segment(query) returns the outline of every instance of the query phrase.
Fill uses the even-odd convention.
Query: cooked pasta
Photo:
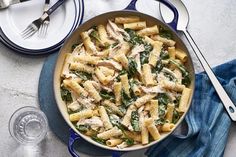
[[[191,82],[191,78],[185,64],[189,56],[183,51],[176,47],[176,42],[169,32],[160,26],[156,25],[148,25],[148,22],[138,17],[132,16],[124,17],[116,17],[113,19],[109,19],[107,23],[92,27],[88,30],[84,30],[81,34],[81,42],[72,51],[66,54],[63,66],[61,70],[61,96],[68,110],[70,120],[80,132],[94,140],[108,147],[115,147],[122,149],[137,144],[145,145],[155,141],[160,140],[164,132],[171,132],[175,127],[175,125],[186,111],[188,107],[190,98],[192,91],[190,86]]]

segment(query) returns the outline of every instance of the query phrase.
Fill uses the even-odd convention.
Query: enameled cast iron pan
[[[186,65],[192,77],[192,82],[190,88],[194,91],[195,78],[194,71],[193,63],[188,50],[183,42],[180,38],[175,32],[178,19],[178,13],[174,6],[165,0],[157,0],[164,4],[172,10],[175,16],[172,22],[167,25],[155,18],[146,14],[141,13],[136,11],[135,5],[137,0],[132,0],[128,7],[124,9],[126,10],[108,12],[97,16],[89,20],[76,29],[65,42],[60,51],[55,68],[54,77],[54,88],[55,98],[57,102],[58,107],[63,117],[67,123],[72,129],[71,133],[71,137],[69,143],[69,150],[73,156],[78,157],[74,151],[72,146],[75,140],[81,137],[87,141],[99,147],[115,151],[132,151],[149,147],[159,142],[170,135],[174,131],[162,134],[161,139],[157,141],[154,141],[149,144],[145,145],[136,145],[122,149],[119,149],[115,147],[113,148],[100,144],[92,140],[91,138],[84,135],[78,131],[70,121],[66,106],[61,97],[60,90],[60,75],[66,53],[71,52],[71,47],[75,44],[81,42],[80,35],[81,32],[88,30],[91,26],[100,24],[107,23],[107,20],[119,16],[138,16],[142,19],[146,21],[148,26],[159,25],[171,31],[173,35],[176,42],[176,46],[186,52],[188,56],[188,60]],[[178,126],[184,118],[187,112],[184,114],[176,125]],[[193,94],[192,92],[188,106],[188,110],[189,109],[191,102]]]

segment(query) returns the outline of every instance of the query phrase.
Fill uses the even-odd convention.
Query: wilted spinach
[[[173,35],[171,31],[160,26],[159,30],[159,34],[161,37],[169,39],[173,39]]]
[[[135,101],[136,98],[135,97],[131,97],[131,99],[124,91],[123,89],[121,92],[121,94],[122,106],[123,104],[125,108],[128,108],[131,104],[134,100]]]
[[[165,66],[163,65],[161,60],[158,60],[155,68],[153,69],[159,73],[163,68]]]
[[[189,86],[191,83],[190,74],[189,73],[183,65],[179,63],[174,60],[170,59],[170,62],[175,65],[175,66],[179,68],[179,69],[182,73],[183,76],[182,83],[183,84],[187,86]]]
[[[165,119],[163,118],[159,118],[161,119],[157,119],[154,121],[156,126],[159,125],[163,125],[165,123]]]
[[[168,53],[166,51],[162,50],[160,54],[160,58],[164,60],[171,58],[170,57]]]
[[[75,127],[79,130],[79,131],[84,133],[88,131],[89,130],[89,126],[87,125],[79,125]]]
[[[107,90],[101,90],[100,92],[100,96],[104,99],[105,99],[112,100],[110,99],[114,100],[115,97],[113,93],[111,92],[105,91]]]
[[[175,124],[177,123],[180,118],[180,116],[179,112],[175,109],[174,109],[172,122]]]
[[[140,35],[139,37],[134,30],[130,29],[129,30],[128,28],[124,30],[129,34],[130,38],[125,40],[130,43],[134,46],[134,45],[138,45],[143,44],[143,39]]]
[[[61,88],[61,94],[62,100],[66,102],[67,103],[69,103],[73,101],[72,99],[71,92],[63,86]]]
[[[71,48],[72,50],[72,51],[80,44],[73,44]]]
[[[123,138],[123,139],[126,143],[128,146],[134,145],[134,140],[130,138]]]
[[[138,70],[137,72],[137,64],[134,59],[130,58],[128,59],[129,63],[128,68],[128,73],[130,77],[131,75],[131,77],[137,74]]]
[[[136,131],[140,131],[139,122],[139,116],[138,111],[132,111],[131,116],[131,124],[135,132]]]
[[[158,113],[160,118],[164,118],[166,113],[166,105],[160,104],[158,107]]]
[[[99,138],[95,135],[95,136],[90,137],[93,138],[91,139],[101,144],[105,145],[106,144],[106,140]]]
[[[72,71],[72,73],[73,73],[77,76],[81,78],[81,79],[86,81],[87,80],[91,80],[92,78],[92,74],[80,71]]]
[[[159,93],[157,97],[159,105],[160,104],[167,105],[170,101],[170,99],[166,93]]]

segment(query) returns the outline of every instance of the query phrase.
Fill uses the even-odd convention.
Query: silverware
[[[50,24],[50,17],[46,18],[41,27],[40,26],[38,33],[39,31],[39,37],[44,38],[46,37],[49,24]],[[45,13],[49,8],[50,0],[45,0],[44,10],[43,13]]]
[[[11,5],[23,2],[30,1],[28,0],[0,0],[0,9],[4,9],[9,7]]]
[[[50,15],[60,6],[67,0],[60,0],[58,1],[50,8],[39,18],[33,21],[21,34],[21,36],[25,39],[26,39],[34,35],[39,29],[44,22],[49,16]]]
[[[236,108],[234,104],[220,83],[216,77],[208,63],[204,57],[202,53],[192,37],[187,29],[187,28],[189,21],[189,14],[187,9],[181,0],[171,0],[170,2],[175,6],[179,14],[179,18],[177,22],[177,27],[175,28],[179,31],[183,32],[188,41],[192,48],[194,52],[198,58],[201,64],[205,70],[209,78],[224,106],[230,117],[233,121],[236,121]],[[166,7],[161,4],[160,5],[160,9],[161,15],[164,21],[166,22],[170,20],[173,15],[172,14]]]

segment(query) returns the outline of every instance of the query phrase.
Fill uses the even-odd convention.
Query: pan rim
[[[57,62],[56,62],[54,71],[53,82],[53,86],[55,99],[57,103],[57,106],[62,116],[68,125],[80,136],[85,140],[90,143],[95,145],[101,148],[114,151],[118,151],[123,152],[139,150],[143,149],[148,148],[158,143],[159,143],[171,135],[180,125],[183,121],[191,106],[192,101],[195,90],[195,70],[193,64],[192,58],[188,49],[186,45],[181,38],[175,31],[175,30],[163,22],[161,20],[147,14],[132,10],[122,10],[120,11],[113,11],[104,13],[96,16],[88,20],[78,27],[65,41],[58,54]],[[109,147],[98,143],[94,141],[89,137],[81,133],[77,130],[75,128],[72,123],[67,120],[63,113],[65,111],[61,109],[59,104],[61,103],[60,98],[58,98],[58,88],[56,84],[56,79],[58,76],[58,71],[56,70],[60,63],[59,62],[60,57],[63,55],[63,49],[65,45],[71,38],[75,32],[80,31],[82,26],[83,26],[100,17],[102,17],[111,14],[123,14],[125,13],[131,14],[135,14],[138,16],[145,16],[157,21],[156,24],[164,26],[171,30],[171,31],[177,38],[179,43],[184,46],[184,47],[187,51],[189,66],[189,71],[191,71],[192,82],[191,86],[192,92],[191,96],[189,99],[188,107],[186,111],[182,116],[180,120],[177,123],[175,127],[172,131],[165,134],[163,138],[162,136],[161,139],[157,141],[154,141],[146,145],[142,145],[137,147],[128,147],[121,149],[120,149],[116,147]]]

